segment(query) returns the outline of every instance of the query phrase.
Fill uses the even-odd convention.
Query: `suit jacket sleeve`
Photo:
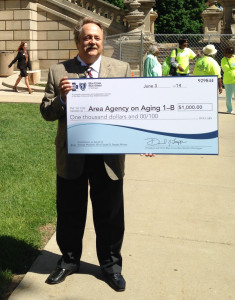
[[[20,53],[18,52],[16,56],[9,65],[8,67],[10,68],[16,61],[18,61]]]
[[[56,72],[56,67],[51,67],[49,70],[47,84],[45,90],[45,94],[42,100],[42,102],[40,106],[40,110],[42,115],[45,120],[50,121],[54,121],[65,117],[66,112],[66,108],[62,104],[60,100],[60,96],[58,90],[58,86],[56,86],[54,73]]]

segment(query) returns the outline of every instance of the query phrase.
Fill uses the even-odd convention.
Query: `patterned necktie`
[[[91,71],[92,70],[90,66],[88,65],[87,64],[85,74],[87,78],[93,78]]]

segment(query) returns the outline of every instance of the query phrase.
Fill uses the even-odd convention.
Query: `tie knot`
[[[87,65],[85,68],[85,71],[86,77],[91,78],[93,78],[91,71],[93,69],[89,66],[91,65]]]

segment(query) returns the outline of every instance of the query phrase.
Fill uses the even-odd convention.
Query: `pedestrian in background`
[[[221,61],[221,68],[223,69],[224,73],[223,77],[223,81],[226,93],[226,99],[227,113],[233,113],[232,104],[232,99],[233,95],[235,98],[235,62],[234,47],[226,47],[224,50],[224,56]]]
[[[17,86],[20,82],[23,76],[25,79],[25,83],[30,94],[33,92],[30,87],[29,85],[27,69],[31,70],[31,67],[30,56],[27,50],[27,42],[22,41],[17,50],[18,51],[17,55],[14,59],[9,65],[8,68],[10,68],[17,60],[17,67],[20,71],[20,74],[16,81],[14,87],[13,85],[13,90],[18,93]]]
[[[195,65],[194,72],[193,70],[193,75],[198,76],[198,75],[201,76],[214,75],[218,76],[218,80],[219,92],[221,95],[222,91],[222,86],[221,73],[221,69],[219,65],[213,57],[214,57],[217,52],[214,45],[211,44],[206,46],[203,49],[204,56],[202,58],[198,59]]]
[[[201,56],[200,52],[198,51],[196,55],[189,47],[188,49],[188,40],[184,38],[180,38],[178,42],[180,46],[172,51],[170,56],[171,58],[171,64],[176,70],[175,69],[175,74],[172,76],[189,76],[189,59],[194,59]]]
[[[159,53],[159,50],[157,46],[155,45],[151,45],[147,53],[147,56],[144,62],[144,77],[155,77],[162,76],[162,69],[161,65],[158,60],[157,57]]]

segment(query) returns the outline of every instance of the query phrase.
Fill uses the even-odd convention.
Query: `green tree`
[[[188,33],[194,34],[198,33],[202,33],[203,27],[203,22],[201,14],[206,8],[205,1],[201,0],[163,0],[165,1],[156,0],[156,5],[155,3],[154,10],[158,13],[158,17],[155,22],[155,33],[190,34]]]
[[[201,14],[207,7],[204,0],[166,0],[162,1],[160,0],[156,0],[156,5],[155,3],[154,10],[158,13],[158,17],[155,22],[155,33],[162,33],[183,34],[187,34],[191,33],[194,34],[198,33],[202,33],[203,29],[203,22]],[[121,8],[125,8],[124,4],[124,0],[104,0],[107,2]]]
[[[105,2],[107,2],[116,6],[120,8],[124,9],[124,2],[123,4],[124,0],[105,0]]]

